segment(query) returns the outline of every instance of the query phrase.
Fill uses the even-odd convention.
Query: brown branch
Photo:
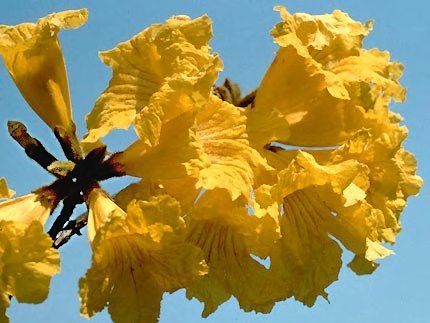
[[[41,142],[28,134],[27,129],[23,124],[17,121],[8,121],[8,129],[9,133],[14,140],[24,149],[27,156],[34,160],[41,166],[45,169],[49,171],[48,168],[53,162],[57,161],[57,159],[45,149]],[[53,173],[54,176],[60,177],[60,175]]]
[[[253,104],[254,101],[256,96],[257,90],[258,89],[255,89],[240,100],[237,105],[239,107],[246,107]]]
[[[57,238],[54,240],[53,247],[57,249],[68,242],[72,236],[77,235],[81,235],[81,234],[80,230],[87,225],[88,217],[88,213],[85,213],[79,216],[74,220],[69,221],[67,225],[57,234]]]
[[[63,229],[65,224],[68,222],[74,211],[77,205],[83,203],[83,197],[78,193],[77,193],[65,199],[63,203],[63,207],[59,216],[55,220],[48,232],[48,233],[53,240],[55,240],[59,232]]]
[[[83,154],[80,145],[76,136],[75,132],[70,132],[66,131],[63,127],[58,126],[54,128],[54,133],[61,146],[64,153],[67,159],[76,163],[83,158]]]

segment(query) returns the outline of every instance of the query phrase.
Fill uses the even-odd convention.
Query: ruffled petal
[[[187,180],[188,184],[194,185],[194,192],[201,188],[209,190],[217,188],[225,188],[230,192],[232,199],[237,199],[240,195],[249,196],[254,179],[254,175],[260,171],[270,168],[265,161],[257,151],[251,147],[247,138],[246,127],[246,117],[238,108],[211,95],[205,100],[189,88],[182,88],[175,92],[171,91],[159,92],[151,104],[144,110],[145,114],[136,125],[141,138],[116,157],[116,161],[124,166],[124,170],[128,174],[160,182],[173,189],[173,183],[194,177],[195,181]],[[148,125],[148,120],[157,120],[157,127]]]
[[[417,164],[413,155],[401,148],[391,148],[388,142],[384,143],[380,140],[387,140],[390,136],[376,137],[365,131],[359,133],[337,150],[332,153],[332,160],[344,160],[353,158],[366,165],[369,169],[369,188],[367,192],[365,201],[374,209],[376,218],[374,222],[373,233],[373,240],[394,243],[396,236],[401,230],[400,219],[400,215],[406,205],[407,198],[418,193],[423,183],[421,178],[416,175]]]
[[[277,286],[274,299],[284,299],[291,296],[311,307],[318,296],[328,297],[325,288],[337,279],[341,264],[341,249],[334,237],[355,254],[369,262],[383,258],[391,253],[387,250],[374,238],[373,231],[378,213],[366,202],[367,192],[370,184],[368,180],[368,167],[352,159],[328,165],[321,165],[308,153],[298,152],[284,169],[279,172],[277,182],[274,186],[263,185],[255,191],[255,202],[259,212],[265,211],[273,217],[278,217],[281,237],[270,252],[271,262],[271,277]]]
[[[288,121],[291,135],[288,139],[287,144],[302,146],[330,146],[339,144],[366,125],[367,120],[366,111],[372,107],[374,97],[383,94],[398,101],[404,100],[405,90],[398,82],[402,69],[400,64],[390,62],[389,54],[373,50],[365,50],[361,48],[363,39],[371,29],[370,22],[364,25],[351,19],[347,14],[337,11],[327,15],[315,16],[300,14],[291,15],[283,7],[278,7],[283,21],[276,26],[272,33],[277,44],[281,47],[266,74],[257,92],[254,108],[262,111],[270,109],[282,114]]]
[[[147,201],[134,201],[128,204],[127,214],[120,210],[113,211],[110,202],[107,208],[102,207],[109,198],[97,189],[90,197],[90,210],[92,206],[91,199],[98,199],[101,208],[94,208],[89,217],[89,224],[97,217],[105,220],[98,222],[96,235],[92,243],[93,253],[92,265],[85,277],[81,278],[80,283],[81,313],[89,317],[107,307],[114,322],[157,322],[160,309],[160,302],[164,292],[172,292],[184,286],[197,277],[206,273],[206,269],[200,250],[188,243],[184,242],[183,235],[185,224],[181,216],[179,204],[169,196],[164,195],[151,198]],[[123,301],[124,297],[131,300],[126,305]]]
[[[43,230],[42,224],[38,221],[34,221],[28,225],[20,222],[0,220],[0,236],[1,278],[0,291],[4,300],[10,295],[16,298],[19,302],[32,303],[41,303],[47,298],[49,290],[50,281],[53,275],[60,271],[60,260],[58,251],[52,248],[52,240]],[[7,300],[0,308],[4,309],[10,305]]]
[[[222,101],[214,96],[210,96],[206,107],[200,110],[197,115],[196,122],[197,126],[196,135],[197,139],[202,145],[202,149],[204,153],[210,161],[210,165],[200,171],[197,186],[209,190],[217,188],[223,188],[230,192],[232,199],[237,199],[240,195],[249,196],[254,180],[254,174],[269,167],[259,153],[249,145],[248,137],[246,131],[246,117],[242,114],[238,108],[227,102]]]
[[[153,94],[160,90],[162,86],[169,87],[176,83],[203,88],[208,93],[222,65],[217,56],[210,53],[209,41],[212,36],[210,20],[206,15],[193,20],[185,16],[174,16],[162,24],[152,25],[128,41],[121,44],[112,50],[100,54],[102,61],[113,68],[113,76],[108,87],[97,101],[93,110],[87,117],[87,126],[89,131],[82,143],[90,146],[109,133],[112,129],[125,129],[129,127],[138,113],[148,105]]]
[[[262,257],[267,257],[263,253],[264,246],[270,246],[277,239],[276,230],[276,222],[269,217],[258,217],[249,215],[243,199],[231,201],[226,190],[207,191],[198,201],[187,216],[187,241],[202,249],[209,268],[209,274],[196,281],[196,283],[187,287],[187,297],[194,297],[205,303],[205,308],[202,314],[205,318],[216,310],[219,305],[226,301],[233,295],[238,301],[242,309],[246,311],[256,311],[266,313],[270,311],[273,305],[273,286],[270,282],[269,271],[251,256],[257,254]]]
[[[55,13],[40,19],[36,24],[26,23],[15,26],[0,26],[0,53],[10,74],[24,97],[31,107],[49,127],[61,126],[70,131],[74,131],[67,75],[63,56],[57,35],[61,29],[71,29],[78,28],[87,21],[88,13],[86,9],[81,9]]]

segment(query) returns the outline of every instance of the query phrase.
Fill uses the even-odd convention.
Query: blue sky
[[[331,1],[310,1],[235,0],[213,1],[199,0],[189,1],[181,0],[83,1],[1,0],[0,5],[0,24],[15,24],[26,21],[33,21],[51,12],[86,7],[91,11],[88,24],[76,31],[63,32],[60,36],[67,64],[75,120],[82,136],[85,128],[84,117],[109,81],[111,71],[98,60],[97,51],[109,49],[129,38],[152,23],[161,22],[173,14],[186,14],[193,17],[206,13],[213,19],[214,36],[212,47],[223,58],[225,69],[220,78],[227,76],[240,83],[244,90],[250,90],[256,86],[273,58],[275,49],[268,32],[280,18],[272,9],[274,5],[284,4],[290,12],[327,13],[337,8],[347,12],[355,19],[362,21],[375,19],[374,30],[365,43],[367,48],[377,47],[391,52],[393,59],[404,63],[406,70],[402,81],[408,90],[408,98],[405,104],[393,106],[403,117],[411,132],[405,146],[415,154],[419,162],[419,173],[426,181],[429,174],[430,158],[428,127],[430,123],[430,24],[428,20],[430,2],[422,0],[371,1],[367,0]],[[160,322],[289,322],[294,323],[317,322],[337,323],[374,322],[419,323],[430,322],[430,314],[428,310],[430,283],[430,222],[429,191],[425,185],[419,197],[411,198],[402,218],[404,228],[394,249],[397,254],[385,260],[372,276],[357,277],[344,267],[338,281],[328,288],[331,304],[321,299],[310,309],[292,300],[278,304],[269,316],[241,312],[235,300],[230,300],[205,321],[200,316],[202,305],[195,300],[187,301],[183,292],[164,296]],[[48,128],[32,113],[10,79],[4,67],[0,63],[0,176],[6,177],[11,187],[21,195],[53,180],[27,157],[7,135],[6,120],[19,120],[27,124],[31,133],[43,141],[50,150],[59,155],[60,150]],[[49,299],[42,305],[13,304],[8,312],[13,322],[86,322],[79,314],[79,304],[77,294],[77,282],[88,266],[91,254],[87,240],[84,236],[76,239],[62,250],[62,273],[54,278]],[[131,134],[117,133],[107,141],[115,150],[124,147],[131,139]],[[113,180],[105,188],[115,193],[128,179]],[[104,312],[94,317],[93,322],[110,322],[109,316]]]

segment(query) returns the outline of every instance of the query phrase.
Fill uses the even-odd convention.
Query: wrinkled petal
[[[90,206],[89,225],[96,228],[96,236],[92,242],[93,254],[92,265],[80,282],[81,314],[90,317],[107,306],[114,322],[157,322],[160,309],[160,302],[164,292],[172,292],[184,286],[197,277],[206,273],[206,268],[199,249],[184,241],[183,232],[185,227],[178,202],[166,195],[155,196],[146,201],[135,200],[128,204],[127,213],[118,208],[114,209],[113,203],[101,190],[94,190],[90,196]],[[96,217],[101,220],[97,225],[91,223]],[[124,304],[124,298],[131,301]],[[99,200],[94,204],[92,200]]]
[[[255,190],[255,209],[260,213],[265,213],[273,218],[278,217],[281,237],[270,251],[271,265],[271,279],[275,281],[275,301],[293,297],[311,307],[319,295],[327,298],[326,287],[336,280],[342,263],[341,258],[342,250],[337,241],[355,254],[357,258],[361,258],[370,263],[388,256],[391,252],[381,245],[379,240],[375,238],[374,231],[380,214],[367,203],[366,199],[370,183],[368,179],[369,168],[352,159],[328,165],[319,165],[311,154],[303,152],[296,152],[284,169],[279,171],[277,183],[272,186],[264,185]],[[364,268],[360,269],[356,262],[349,266],[363,272]]]
[[[97,101],[93,110],[87,117],[87,126],[89,131],[82,143],[89,145],[93,144],[106,135],[114,128],[125,129],[129,127],[138,113],[148,105],[153,94],[160,90],[162,86],[168,87],[176,83],[204,88],[207,93],[215,80],[221,67],[221,63],[216,55],[211,55],[208,43],[212,36],[210,20],[206,15],[193,20],[185,16],[174,16],[162,24],[153,25],[126,42],[122,43],[112,50],[100,54],[102,61],[113,69],[113,75],[108,88],[104,92]]]
[[[272,263],[271,271],[273,275],[277,275],[280,281],[277,287],[283,298],[293,296],[306,305],[312,306],[316,298],[320,295],[328,297],[324,289],[337,279],[341,264],[341,249],[336,242],[329,238],[318,212],[310,207],[303,199],[301,193],[293,193],[284,199],[285,214],[280,220],[281,233],[283,237],[275,247],[271,255]]]
[[[0,54],[10,74],[24,97],[31,107],[49,127],[61,126],[70,131],[74,131],[74,125],[72,119],[72,114],[67,76],[64,59],[57,35],[61,29],[71,29],[78,28],[87,21],[88,13],[86,9],[81,9],[55,13],[40,19],[36,24],[26,23],[15,26],[0,26]]]
[[[215,96],[211,96],[205,108],[200,110],[196,117],[197,128],[196,133],[198,141],[202,143],[202,148],[204,152],[208,157],[210,161],[210,166],[205,168],[200,171],[199,178],[197,185],[205,189],[210,190],[217,188],[223,188],[229,191],[233,199],[237,199],[240,195],[249,196],[251,187],[253,183],[254,173],[261,169],[268,168],[264,160],[257,151],[250,147],[246,130],[246,117],[240,113],[239,109],[229,103],[222,101]]]
[[[180,181],[187,177],[195,178],[196,182],[188,181],[197,190],[201,188],[209,190],[217,188],[225,188],[230,192],[232,199],[236,199],[241,195],[249,196],[254,179],[254,174],[269,167],[259,153],[249,145],[246,130],[246,116],[242,114],[238,108],[211,95],[207,100],[195,100],[196,96],[189,88],[181,88],[179,92],[167,92],[157,94],[157,106],[151,104],[145,111],[146,116],[136,125],[142,137],[115,158],[118,163],[124,165],[124,170],[128,174],[161,182],[172,188],[173,181]],[[156,119],[159,131],[154,132],[154,127],[148,126],[147,121]]]
[[[401,228],[399,218],[401,213],[406,205],[407,198],[412,195],[416,195],[423,183],[421,178],[416,175],[417,164],[413,155],[401,148],[390,149],[389,143],[381,143],[380,140],[387,136],[376,138],[367,132],[360,132],[337,150],[332,152],[332,159],[338,161],[353,158],[368,166],[369,170],[369,181],[370,187],[366,195],[366,202],[375,210],[376,218],[374,222],[373,235],[373,239],[377,241],[394,243],[396,235],[400,232]]]
[[[53,275],[60,271],[60,260],[58,251],[52,248],[52,240],[43,230],[42,224],[38,221],[34,221],[28,225],[20,222],[0,220],[0,254],[1,262],[0,271],[1,275],[0,292],[4,301],[9,295],[16,298],[18,302],[33,303],[41,303],[47,298],[49,290],[50,281]],[[5,300],[0,308],[4,310],[9,306],[9,302]]]
[[[160,184],[154,183],[148,180],[143,179],[138,182],[130,184],[116,194],[114,199],[116,204],[123,210],[127,210],[129,204],[140,200],[145,201],[150,199],[151,197],[166,194],[163,188]]]
[[[290,133],[287,143],[299,146],[329,146],[338,144],[366,125],[366,110],[371,108],[373,98],[381,93],[400,101],[404,101],[405,91],[398,82],[402,68],[400,64],[390,62],[389,54],[375,49],[365,50],[361,48],[363,39],[371,29],[371,24],[362,24],[351,19],[347,14],[337,11],[327,15],[315,16],[300,14],[291,15],[283,7],[278,7],[283,21],[276,26],[272,33],[276,42],[280,47],[275,59],[266,74],[257,92],[254,108],[262,111],[272,109],[284,115],[288,121]]]
[[[202,315],[206,317],[216,310],[219,305],[226,301],[233,295],[238,301],[242,309],[246,311],[256,311],[266,313],[270,311],[273,305],[273,287],[270,283],[269,271],[261,264],[252,258],[253,253],[263,257],[268,256],[263,254],[264,245],[272,245],[277,238],[276,231],[276,222],[270,217],[258,217],[249,215],[243,199],[232,201],[225,190],[208,191],[200,198],[187,216],[188,229],[187,234],[187,241],[202,249],[209,268],[209,274],[201,278],[187,288],[187,298],[195,297],[206,304]]]

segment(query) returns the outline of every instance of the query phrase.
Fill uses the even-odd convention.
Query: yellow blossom
[[[0,321],[8,322],[9,320],[5,313],[6,309],[10,304],[10,296],[15,297],[19,302],[32,303],[42,303],[48,295],[50,280],[60,269],[60,261],[58,251],[52,248],[52,239],[43,231],[43,227],[54,205],[40,193],[35,193],[0,203],[0,298]]]
[[[170,186],[170,180],[178,180],[187,181],[195,191],[200,188],[208,189],[225,188],[230,192],[232,198],[236,199],[241,195],[249,196],[255,172],[266,167],[263,159],[248,143],[246,131],[246,117],[234,106],[211,95],[202,107],[195,112],[197,104],[188,106],[191,112],[181,114],[172,121],[164,123],[161,129],[159,143],[152,148],[145,150],[142,145],[143,141],[138,141],[127,149],[118,157],[118,162],[125,165],[125,170],[128,174],[148,178],[155,180],[167,181],[166,185]],[[164,111],[181,108],[180,102],[171,99],[162,101]],[[186,177],[196,178],[194,183],[189,181]],[[175,141],[170,140],[175,136]],[[196,193],[190,195],[196,197]]]
[[[209,274],[202,277],[193,284],[187,287],[187,298],[195,297],[206,304],[203,314],[204,318],[215,311],[218,306],[229,299],[232,295],[236,297],[242,309],[246,311],[270,312],[273,305],[274,289],[269,270],[252,257],[253,255],[265,258],[275,241],[279,238],[276,232],[277,223],[275,219],[268,215],[249,215],[245,200],[231,201],[227,192],[221,188],[204,194],[189,212],[187,216],[187,241],[202,249],[206,261],[209,267]]]
[[[278,277],[278,300],[293,296],[310,307],[319,295],[328,297],[324,289],[336,279],[341,265],[341,248],[331,235],[356,255],[349,267],[359,274],[371,273],[378,265],[374,261],[392,254],[381,244],[385,242],[394,243],[395,237],[400,230],[399,217],[408,197],[418,193],[422,181],[416,174],[416,163],[412,155],[404,150],[401,145],[407,134],[406,128],[398,125],[402,118],[387,109],[391,99],[403,101],[406,92],[398,82],[402,69],[400,64],[390,62],[388,53],[361,49],[363,38],[371,31],[371,23],[362,24],[351,19],[347,14],[337,11],[329,15],[315,16],[304,14],[291,15],[283,7],[278,7],[283,21],[274,28],[272,34],[280,47],[258,90],[250,113],[267,115],[271,112],[286,118],[289,125],[289,137],[280,142],[291,147],[280,146],[264,152],[267,162],[277,171],[266,173],[258,179],[259,187],[255,190],[256,206],[264,213],[278,209],[281,238],[270,253],[272,278]],[[258,125],[248,123],[248,132],[260,145],[271,144],[260,133]]]
[[[167,20],[165,24],[152,25],[128,41],[120,44],[112,50],[100,53],[100,57],[105,64],[112,67],[113,73],[109,86],[98,99],[93,110],[87,117],[87,124],[89,131],[82,143],[90,147],[114,128],[126,129],[131,125],[138,113],[144,114],[147,109],[153,95],[163,87],[180,86],[200,87],[207,94],[222,66],[217,56],[210,54],[210,48],[207,44],[208,39],[212,36],[209,17],[205,16],[192,20],[185,16],[176,16]],[[157,120],[150,119],[145,121],[148,129],[157,129]],[[152,143],[152,138],[145,138],[146,143]]]
[[[101,168],[101,174],[60,177],[56,183],[59,191],[67,191],[68,181],[78,183],[63,197],[69,204],[78,193],[84,194],[88,209],[88,236],[93,252],[91,267],[79,283],[81,314],[89,318],[107,307],[114,322],[157,322],[163,293],[185,288],[188,298],[196,298],[204,303],[203,317],[208,316],[233,295],[244,311],[270,312],[276,302],[293,297],[309,307],[321,296],[328,299],[326,288],[338,278],[343,247],[355,256],[348,266],[358,274],[371,274],[379,265],[379,261],[393,253],[385,244],[393,244],[401,228],[400,217],[409,196],[417,194],[422,185],[414,156],[401,147],[408,133],[400,116],[389,110],[390,101],[404,102],[406,93],[399,81],[403,68],[401,64],[391,61],[389,52],[363,49],[363,40],[372,30],[372,22],[359,23],[338,9],[327,15],[290,14],[284,7],[276,7],[282,18],[271,33],[279,49],[256,91],[254,101],[242,100],[236,88],[224,97],[213,87],[223,64],[208,44],[212,36],[211,21],[206,15],[192,20],[186,16],[174,16],[162,24],[153,25],[111,50],[99,53],[101,60],[112,69],[112,78],[87,117],[88,132],[81,144],[88,151],[103,144],[101,140],[114,129],[126,129],[133,125],[137,139],[123,151],[104,159],[106,149],[95,150],[84,159],[72,157],[74,169]],[[60,29],[80,27],[88,18],[85,9],[49,15],[34,24],[24,24],[14,27],[0,26],[0,52],[19,89],[32,107],[51,128],[58,126],[74,131],[64,60],[57,37]],[[39,302],[46,298],[50,279],[58,270],[58,253],[50,247],[52,242],[43,231],[43,226],[58,200],[47,191],[39,190],[34,193],[0,203],[0,302],[2,321],[11,294],[20,301]],[[112,201],[96,182],[110,176],[110,166],[114,177],[126,174],[140,178],[140,182],[132,184],[120,191]],[[4,179],[0,179],[0,199],[10,198],[14,192],[9,190]],[[235,104],[219,99],[231,97]]]
[[[77,28],[86,22],[88,13],[85,9],[55,13],[43,18],[39,19],[37,23],[25,23],[15,26],[0,25],[0,53],[9,72],[22,94],[32,108],[47,125],[53,129],[57,126],[61,126],[70,131],[74,131],[68,83],[63,55],[57,35],[61,29]]]
[[[16,221],[24,223],[28,225],[35,220],[39,221],[43,226],[48,218],[54,205],[52,200],[47,199],[40,193],[32,193],[27,195],[16,198],[9,200],[0,203],[0,218],[4,220],[9,220]]]
[[[234,106],[215,97],[210,91],[221,65],[216,55],[211,54],[208,42],[211,36],[211,25],[208,17],[204,16],[193,20],[186,17],[173,17],[162,25],[154,25],[102,56],[114,68],[114,74],[109,87],[100,97],[88,119],[89,133],[84,141],[94,142],[114,127],[121,128],[129,126],[133,120],[139,139],[116,158],[127,174],[159,181],[172,189],[169,191],[174,194],[177,186],[186,186],[188,197],[195,198],[200,188],[208,189],[226,188],[230,193],[233,200],[242,195],[249,196],[253,182],[254,172],[267,168],[264,160],[249,144],[246,129],[246,116]],[[124,77],[133,73],[139,73],[134,77]],[[126,92],[119,95],[116,89]],[[121,100],[122,104],[116,104],[116,100]],[[128,94],[133,99],[125,99]],[[166,37],[168,31],[172,36]],[[151,83],[151,87],[143,86]]]
[[[197,277],[206,273],[206,267],[199,249],[184,241],[183,234],[185,224],[182,218],[179,203],[167,195],[162,195],[151,198],[147,201],[134,201],[128,204],[126,213],[112,202],[103,191],[97,189],[92,191],[89,197],[89,236],[93,251],[92,265],[80,282],[81,313],[90,317],[108,305],[110,315],[115,322],[156,322],[159,315],[161,298],[164,292],[172,292],[183,287]],[[124,306],[124,299],[128,299],[127,306]]]
[[[130,175],[146,179],[126,189],[117,197],[125,208],[138,190],[153,184],[153,192],[170,194],[179,200],[186,215],[186,240],[202,250],[210,272],[187,287],[187,296],[197,298],[205,303],[204,317],[208,315],[233,294],[245,311],[268,312],[277,301],[293,297],[311,307],[318,296],[328,297],[325,288],[337,279],[341,264],[341,244],[356,255],[349,267],[359,274],[371,273],[378,265],[375,261],[393,253],[382,244],[393,243],[400,229],[399,216],[409,196],[418,193],[422,181],[417,175],[414,157],[400,146],[408,133],[399,123],[401,118],[388,109],[391,100],[405,100],[405,89],[398,83],[403,69],[399,63],[391,62],[388,52],[362,49],[363,38],[371,31],[372,22],[360,23],[338,10],[326,15],[289,14],[284,8],[278,6],[282,20],[271,32],[280,49],[258,88],[254,102],[243,110],[213,96],[209,87],[216,77],[220,64],[209,54],[210,23],[206,17],[195,20],[172,18],[163,25],[153,26],[109,53],[114,73],[110,86],[100,98],[89,118],[89,135],[99,133],[88,141],[94,143],[114,128],[125,128],[134,122],[138,140],[113,158]],[[193,48],[193,65],[186,58],[184,66],[166,64],[169,73],[155,79],[154,52],[161,53],[161,43],[175,50],[181,62]],[[271,260],[270,268],[264,268],[252,255]],[[162,43],[163,30],[170,30],[174,36]],[[149,92],[141,92],[147,82],[152,84]],[[149,29],[155,37],[148,37]],[[166,62],[172,58],[166,53]]]
[[[347,14],[337,10],[330,14],[319,16],[300,14],[291,15],[282,7],[276,7],[281,13],[283,21],[277,25],[272,32],[275,41],[280,47],[275,59],[266,73],[257,93],[254,106],[255,110],[275,110],[287,118],[290,130],[289,144],[301,146],[328,146],[340,144],[355,132],[366,126],[366,111],[372,107],[371,95],[382,92],[399,101],[404,101],[405,91],[398,82],[402,69],[401,64],[389,62],[389,53],[376,51],[361,49],[363,38],[370,32],[372,24],[369,22],[364,25],[351,19]]]

